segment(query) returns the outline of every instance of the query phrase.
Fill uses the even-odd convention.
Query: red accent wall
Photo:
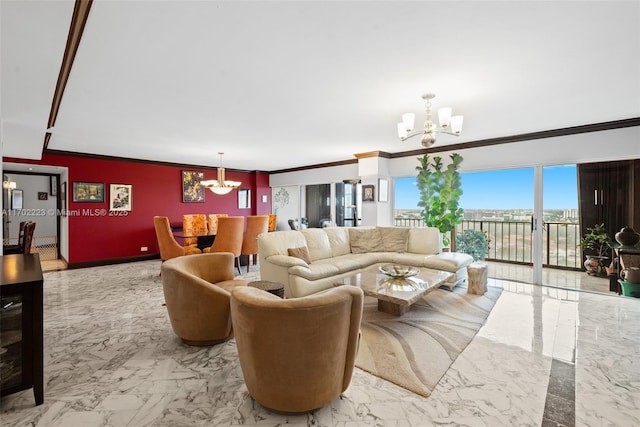
[[[156,215],[168,216],[172,225],[182,225],[182,214],[203,213],[226,213],[232,216],[242,216],[271,213],[269,178],[267,173],[248,173],[226,170],[226,179],[243,182],[240,188],[251,189],[251,209],[238,209],[238,192],[233,191],[227,195],[216,195],[206,189],[204,203],[182,203],[182,170],[204,171],[204,179],[217,179],[217,169],[197,167],[189,168],[140,162],[45,154],[41,161],[9,158],[2,158],[7,162],[36,164],[67,167],[69,175],[67,185],[68,210],[75,214],[68,217],[69,225],[69,263],[81,263],[155,254],[159,253],[152,217]],[[132,185],[132,211],[125,216],[110,216],[108,203],[109,193],[109,184],[123,184]],[[105,201],[101,203],[89,202],[73,202],[72,182],[96,182],[105,184]],[[262,202],[262,194],[267,194],[267,203]],[[148,247],[148,252],[141,252],[140,247]]]

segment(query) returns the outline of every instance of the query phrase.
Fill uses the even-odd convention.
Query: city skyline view
[[[502,210],[525,209],[533,209],[534,197],[534,172],[533,168],[514,169],[482,172],[461,172],[463,194],[460,200],[460,207],[464,209],[497,209]],[[577,170],[576,165],[544,166],[543,173],[543,206],[544,210],[553,209],[578,209]],[[417,206],[420,196],[414,177],[395,178],[395,209],[421,209]]]

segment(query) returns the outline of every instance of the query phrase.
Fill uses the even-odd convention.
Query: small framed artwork
[[[104,202],[104,183],[73,182],[73,202]]]
[[[67,204],[66,199],[67,187],[67,183],[63,181],[60,185],[60,208],[63,216],[66,216],[66,212]]]
[[[371,202],[375,201],[374,190],[374,185],[363,185],[362,188],[362,198],[363,202]]]
[[[205,189],[200,184],[204,177],[204,172],[192,171],[182,171],[182,201],[185,203],[205,203]]]
[[[23,209],[23,190],[19,189],[14,189],[11,193],[11,206],[12,210]]]
[[[388,183],[387,179],[379,179],[379,186],[378,201],[381,202],[388,202]]]
[[[251,208],[250,197],[250,189],[239,189],[238,192],[238,208],[241,209],[247,209]]]
[[[38,192],[37,194],[38,200],[43,201],[49,200],[48,199],[48,195],[50,195],[46,192]]]
[[[58,184],[58,176],[54,175],[50,175],[50,190],[49,194],[52,196],[57,196]],[[39,199],[42,200],[44,199]]]
[[[132,211],[132,185],[120,184],[110,184],[110,199],[109,205],[110,211]]]

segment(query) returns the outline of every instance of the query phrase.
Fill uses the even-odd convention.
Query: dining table
[[[186,233],[182,230],[174,230],[172,232],[175,238],[180,239],[184,244],[184,239],[189,238],[196,238],[197,240],[196,246],[201,250],[212,246],[216,236],[215,234],[210,234],[194,235],[191,233]]]

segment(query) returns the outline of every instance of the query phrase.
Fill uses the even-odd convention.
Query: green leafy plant
[[[437,227],[442,234],[454,229],[455,225],[461,223],[463,216],[463,209],[459,207],[459,200],[462,194],[460,175],[458,171],[459,166],[463,159],[459,154],[453,153],[450,157],[452,162],[444,168],[441,157],[435,155],[432,161],[427,154],[418,159],[421,164],[415,168],[418,172],[417,179],[417,186],[420,191],[420,200],[418,204],[422,209],[421,213],[426,226]]]
[[[490,241],[484,231],[467,229],[456,236],[456,251],[471,255],[475,261],[484,260],[488,254]]]
[[[587,228],[587,233],[582,238],[579,243],[579,246],[583,249],[591,251],[599,257],[606,257],[609,249],[608,244],[610,240],[605,228],[604,224],[598,224]]]

